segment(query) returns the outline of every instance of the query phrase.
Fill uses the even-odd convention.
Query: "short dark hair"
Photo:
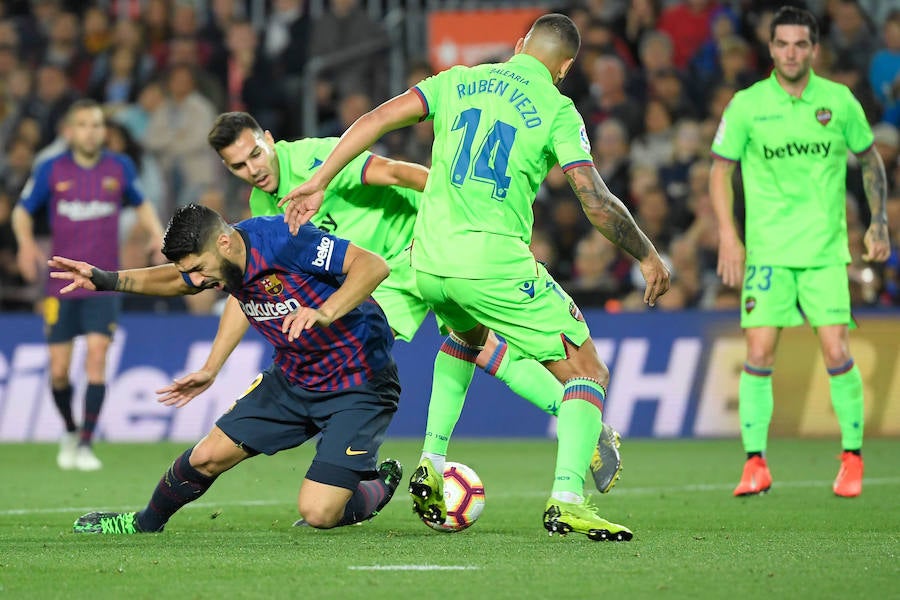
[[[164,237],[162,252],[170,262],[176,262],[191,254],[200,254],[208,247],[214,238],[229,226],[217,212],[205,206],[192,203],[177,209],[168,224]]]
[[[776,12],[770,26],[770,41],[774,41],[776,27],[782,25],[795,25],[804,26],[808,28],[810,36],[810,41],[814,44],[818,44],[819,40],[819,30],[817,21],[814,15],[807,10],[791,6],[784,6]]]
[[[89,109],[97,109],[102,111],[102,106],[95,100],[88,98],[82,98],[71,103],[66,112],[66,118],[67,120],[73,116],[78,111]]]
[[[263,130],[257,121],[249,113],[243,112],[227,112],[219,115],[216,119],[213,126],[208,135],[208,143],[216,152],[220,152],[224,148],[234,143],[240,135],[245,129],[250,129],[257,133],[262,134]]]
[[[576,56],[580,48],[581,39],[580,34],[576,25],[568,16],[557,13],[552,13],[539,17],[533,24],[532,29],[547,32],[551,32],[565,48],[572,57]]]

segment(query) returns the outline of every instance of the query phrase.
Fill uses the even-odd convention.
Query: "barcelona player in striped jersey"
[[[119,216],[123,206],[135,208],[138,222],[149,235],[153,249],[157,252],[162,243],[162,228],[152,204],[146,202],[138,180],[136,167],[128,156],[104,150],[105,124],[101,107],[92,100],[79,100],[72,105],[65,116],[64,131],[68,146],[67,151],[37,164],[11,217],[19,249],[16,261],[25,280],[35,281],[45,258],[33,235],[34,216],[45,209],[49,216],[54,254],[80,254],[93,263],[112,270],[118,267]],[[61,469],[97,470],[103,466],[92,450],[93,436],[105,396],[106,357],[118,316],[118,298],[80,290],[63,299],[60,295],[60,282],[49,279],[43,309],[49,355],[51,387],[54,403],[63,419],[66,431],[61,439],[57,462]],[[87,380],[83,418],[80,431],[73,417],[72,404],[73,389],[69,377],[74,337],[84,335],[87,349],[84,369]]]
[[[74,532],[125,534],[161,531],[175,511],[204,493],[218,476],[249,457],[295,448],[321,432],[315,456],[300,489],[297,506],[306,524],[321,529],[357,523],[375,515],[390,499],[403,474],[399,462],[388,459],[376,467],[377,455],[385,432],[398,405],[400,386],[391,352],[393,338],[383,312],[369,295],[390,271],[383,258],[309,225],[293,237],[280,217],[253,218],[230,226],[213,210],[193,204],[177,210],[166,231],[163,252],[172,264],[117,272],[102,271],[87,263],[56,256],[50,262],[54,278],[71,280],[62,293],[81,288],[168,296],[192,294],[208,288],[223,289],[235,298],[245,316],[241,334],[251,325],[274,346],[273,364],[260,374],[200,442],[177,458],[158,483],[145,509],[138,512],[92,512],[77,519]],[[163,404],[182,407],[197,394],[184,394],[176,384],[160,390]],[[215,343],[209,360],[222,364],[235,347]]]

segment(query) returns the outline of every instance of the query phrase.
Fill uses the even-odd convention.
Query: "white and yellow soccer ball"
[[[464,464],[456,462],[446,462],[444,472],[444,495],[447,511],[446,521],[442,524],[437,524],[422,520],[434,530],[450,533],[461,531],[471,526],[480,517],[485,505],[485,495],[484,486],[478,474],[470,467]]]

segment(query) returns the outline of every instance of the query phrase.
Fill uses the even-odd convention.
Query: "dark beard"
[[[243,273],[238,266],[224,259],[221,264],[222,276],[224,281],[224,285],[227,290],[234,291],[240,289],[243,285]]]

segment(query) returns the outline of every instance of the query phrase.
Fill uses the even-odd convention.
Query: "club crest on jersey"
[[[101,185],[104,190],[110,192],[117,192],[120,188],[119,182],[116,178],[112,177],[103,177],[101,181]]]
[[[753,311],[756,306],[756,300],[753,296],[748,296],[745,300],[744,307],[747,314],[749,314]]]
[[[823,107],[818,109],[817,108],[815,115],[817,120],[822,126],[826,126],[832,118],[832,113],[830,109]]]
[[[573,300],[571,301],[569,307],[569,311],[571,315],[575,320],[580,321],[585,321],[582,313]]]
[[[260,284],[268,295],[276,296],[281,294],[284,290],[283,282],[274,273],[261,279]]]

